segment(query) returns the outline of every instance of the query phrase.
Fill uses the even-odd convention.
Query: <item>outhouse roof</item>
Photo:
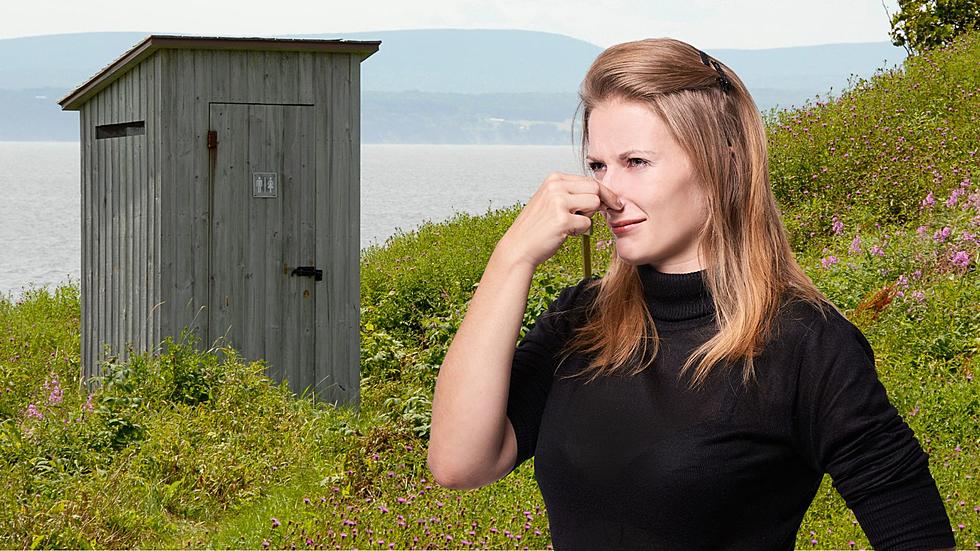
[[[146,37],[58,101],[63,110],[75,110],[121,75],[159,49],[205,49],[283,51],[301,52],[306,51],[348,53],[362,54],[362,61],[378,50],[382,41],[357,41],[337,39],[307,39],[285,38],[243,37],[218,37],[154,34]]]

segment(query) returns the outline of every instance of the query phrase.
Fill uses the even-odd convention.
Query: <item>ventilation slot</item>
[[[145,121],[134,121],[123,123],[100,125],[96,126],[96,139],[100,139],[140,135],[145,134]]]

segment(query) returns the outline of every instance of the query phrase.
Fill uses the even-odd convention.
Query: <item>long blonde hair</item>
[[[588,70],[579,92],[583,113],[581,149],[585,173],[590,112],[599,104],[613,99],[644,102],[664,121],[672,136],[688,157],[707,198],[708,216],[698,235],[706,285],[713,299],[719,332],[691,353],[678,374],[682,376],[701,358],[688,387],[699,389],[716,365],[732,366],[743,360],[743,385],[755,377],[753,357],[760,354],[768,340],[784,298],[797,298],[811,303],[826,317],[824,307],[837,308],[819,291],[794,258],[769,182],[766,131],[762,116],[740,78],[727,66],[717,61],[732,87],[726,92],[721,86],[715,66],[703,63],[699,49],[672,38],[653,38],[613,45],[600,54]],[[576,329],[573,338],[565,345],[565,359],[574,351],[593,356],[588,365],[576,375],[591,373],[590,382],[599,376],[627,372],[633,375],[649,367],[659,350],[659,339],[653,318],[647,308],[638,269],[613,255],[608,271],[601,279],[588,281],[586,289],[598,288],[584,324]],[[652,353],[644,364],[635,361],[647,355],[647,341],[652,341]]]

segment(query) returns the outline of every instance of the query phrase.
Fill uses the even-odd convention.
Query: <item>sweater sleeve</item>
[[[515,349],[510,376],[509,391],[506,413],[514,429],[517,443],[517,457],[510,473],[534,454],[538,432],[549,390],[559,359],[561,348],[570,333],[568,316],[578,294],[587,280],[583,279],[578,285],[564,288],[535,321]]]
[[[794,413],[795,429],[801,451],[812,468],[830,474],[834,486],[856,517],[875,550],[920,550],[955,547],[955,541],[946,510],[928,466],[928,458],[911,429],[890,402],[884,387],[878,378],[872,348],[861,331],[837,312],[829,312],[827,321],[818,320],[799,344],[800,369]]]

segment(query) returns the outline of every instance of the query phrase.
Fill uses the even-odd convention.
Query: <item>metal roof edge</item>
[[[268,38],[262,37],[216,37],[181,35],[167,35],[151,34],[122,54],[86,81],[71,91],[57,102],[64,110],[78,110],[80,106],[124,73],[159,49],[205,49],[283,51],[311,51],[361,54],[360,62],[378,51],[381,41],[354,41],[339,39]]]

